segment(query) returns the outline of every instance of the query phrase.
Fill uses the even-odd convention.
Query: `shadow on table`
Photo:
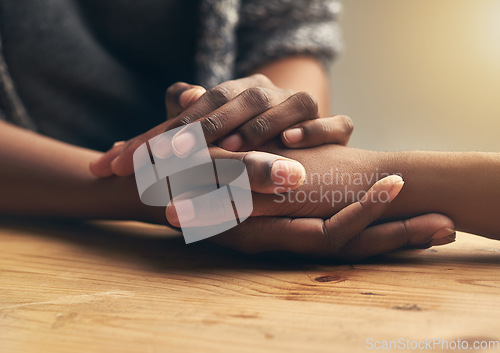
[[[135,222],[86,222],[39,219],[8,219],[0,218],[1,229],[31,234],[41,237],[56,239],[61,242],[76,244],[88,250],[93,254],[128,262],[135,262],[154,270],[163,272],[223,269],[258,269],[272,271],[290,271],[314,269],[322,266],[363,264],[406,265],[414,265],[436,263],[479,263],[500,265],[500,251],[485,253],[470,252],[440,253],[437,249],[417,250],[403,250],[388,254],[374,257],[353,263],[340,262],[333,259],[322,259],[301,257],[290,254],[276,252],[254,255],[247,255],[223,248],[206,241],[186,245],[180,233],[162,226],[147,225]]]

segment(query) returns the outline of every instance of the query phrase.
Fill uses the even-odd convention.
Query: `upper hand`
[[[113,175],[125,176],[133,173],[133,153],[144,142],[168,130],[197,121],[201,123],[207,144],[218,142],[220,146],[230,151],[248,151],[258,147],[280,134],[284,145],[290,148],[300,148],[316,146],[328,143],[347,144],[352,131],[352,121],[347,117],[342,115],[318,119],[318,107],[314,98],[306,92],[294,92],[276,87],[267,77],[258,74],[241,79],[225,82],[207,91],[203,87],[177,83],[168,88],[166,95],[167,121],[144,133],[126,142],[117,143],[101,157],[90,165],[91,172],[98,177],[105,177]],[[190,143],[184,139],[182,147],[176,149],[175,143],[172,144],[174,151],[181,150],[183,155]]]

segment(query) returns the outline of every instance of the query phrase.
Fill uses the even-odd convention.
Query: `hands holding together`
[[[276,191],[285,192],[293,190],[310,189],[311,185],[303,185],[307,174],[321,169],[321,164],[329,163],[328,156],[335,155],[338,162],[349,169],[349,163],[359,164],[358,156],[343,149],[302,149],[329,144],[346,145],[352,132],[352,122],[348,117],[340,115],[324,118],[318,117],[318,107],[314,97],[304,92],[297,93],[277,87],[263,75],[254,75],[249,77],[223,83],[207,91],[202,87],[179,83],[172,85],[166,92],[167,121],[126,142],[117,142],[111,149],[90,165],[91,172],[98,177],[125,176],[133,173],[133,153],[140,145],[165,131],[200,121],[207,143],[215,145],[209,148],[212,158],[239,159],[246,164],[254,197],[254,215],[235,228],[210,239],[220,244],[248,253],[276,250],[283,250],[301,254],[353,259],[379,254],[407,246],[425,247],[447,243],[455,240],[448,230],[455,227],[448,217],[433,213],[372,226],[387,210],[404,185],[402,178],[395,175],[385,177],[371,185],[363,185],[366,196],[349,204],[338,205],[290,204],[281,205],[276,202]],[[169,141],[164,141],[160,148],[155,144],[155,153],[160,153],[163,158],[171,154],[181,157],[189,156],[195,144],[193,135],[182,129]],[[171,225],[179,226],[175,209],[171,204],[165,212]]]

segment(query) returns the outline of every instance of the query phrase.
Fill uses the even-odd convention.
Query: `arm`
[[[88,168],[89,162],[99,156],[99,152],[81,148],[60,142],[14,126],[0,120],[0,195],[0,214],[14,215],[83,218],[129,219],[165,223],[163,211],[143,206],[138,198],[134,177],[99,179],[92,176]]]
[[[382,157],[382,167],[390,173],[398,171],[405,177],[406,187],[387,213],[386,217],[400,217],[410,214],[429,212],[440,212],[455,220],[457,229],[493,238],[500,239],[500,153],[473,152],[398,152],[394,153],[385,153]]]
[[[309,175],[305,185],[294,191],[287,193],[285,198],[281,195],[268,196],[255,194],[255,210],[260,215],[275,215],[286,214],[294,217],[315,216],[326,218],[330,216],[357,199],[377,180],[388,174],[400,174],[406,183],[401,193],[384,214],[385,219],[400,218],[434,212],[449,216],[456,224],[457,229],[493,238],[500,239],[500,180],[500,153],[464,152],[378,152],[356,149],[340,146],[329,145],[306,150],[287,150],[273,147],[270,150],[301,162]],[[329,199],[318,200],[321,192],[329,196]],[[336,192],[336,200],[332,196],[332,192]],[[305,195],[307,202],[301,201]]]
[[[323,66],[318,60],[312,57],[302,56],[294,56],[274,61],[259,68],[254,72],[263,74],[269,78],[276,86],[287,89],[290,89],[297,92],[304,91],[308,92],[315,97],[318,103],[320,117],[325,117],[330,115],[330,91],[328,75]]]
[[[250,1],[242,2],[240,13],[238,35],[238,48],[236,66],[236,73],[241,76],[245,76],[252,72],[262,73],[269,77],[278,87],[309,92],[318,100],[320,117],[330,116],[328,77],[324,69],[329,67],[342,48],[340,28],[338,23],[341,7],[337,0],[301,0],[275,3],[263,1]]]
[[[99,157],[102,153],[74,146],[16,127],[0,120],[0,214],[7,215],[59,217],[86,219],[117,219],[138,220],[166,225],[164,208],[144,206],[139,200],[134,176],[122,177],[98,178],[90,173],[89,162]],[[253,182],[252,186],[259,192],[273,192],[274,186],[271,173],[277,170],[281,173],[288,173],[294,170],[303,173],[303,168],[299,163],[292,161],[285,163],[273,163],[278,160],[285,162],[284,158],[267,153],[257,153],[244,160],[251,172],[249,176]],[[229,158],[243,158],[246,153],[234,154],[229,151]],[[289,189],[297,188],[298,180]],[[270,164],[274,168],[267,168]]]

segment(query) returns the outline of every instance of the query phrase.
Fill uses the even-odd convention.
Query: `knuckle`
[[[295,93],[292,97],[295,99],[296,107],[298,109],[304,114],[309,117],[312,118],[316,117],[318,113],[318,104],[314,96],[307,92],[302,91],[302,92]]]
[[[257,73],[250,76],[250,78],[251,78],[261,85],[265,86],[272,85],[272,83],[270,79],[265,75],[260,73]]]
[[[223,130],[225,126],[225,121],[221,115],[214,113],[210,114],[212,115],[206,117],[200,121],[200,122],[205,133],[206,134],[210,136],[216,135],[219,131]]]
[[[402,234],[404,234],[406,241],[406,243],[409,243],[411,239],[410,238],[410,226],[411,220],[409,219],[407,219],[401,222],[402,231]]]
[[[251,121],[249,127],[250,127],[248,132],[250,135],[257,136],[261,136],[266,135],[271,131],[272,127],[272,125],[270,119],[264,116],[259,116]]]
[[[324,241],[324,247],[323,247],[325,254],[329,255],[333,255],[339,252],[347,244],[340,239],[345,239],[344,232],[342,227],[334,226],[334,231],[328,229],[324,222],[322,228],[322,233]]]
[[[245,94],[245,98],[249,101],[249,103],[253,105],[261,108],[265,110],[269,109],[271,104],[271,99],[268,93],[264,88],[258,87],[253,87],[248,89],[243,93]]]
[[[177,122],[179,126],[183,126],[188,125],[194,121],[192,117],[188,116],[183,116],[178,119]]]
[[[231,90],[221,85],[215,87],[210,89],[205,93],[206,99],[214,105],[217,106],[221,106],[228,102],[228,101],[232,99],[232,95]]]

